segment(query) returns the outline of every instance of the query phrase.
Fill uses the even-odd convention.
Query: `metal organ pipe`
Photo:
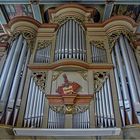
[[[12,45],[11,44],[11,49],[7,57],[7,59],[4,66],[0,79],[1,80],[0,93],[0,99],[3,91],[3,87],[5,86],[5,84],[6,79],[9,69],[12,59],[13,55],[15,51],[15,49],[17,45],[17,37],[16,40],[15,39]]]
[[[45,98],[45,94],[43,94],[43,92],[39,89],[38,85],[36,85],[34,80],[32,77],[31,79],[28,95],[26,108],[25,112],[24,121],[24,127],[40,127],[42,122],[44,103]]]
[[[72,20],[70,20],[69,25],[69,58],[72,58],[72,40],[73,42],[72,37],[72,28],[73,30],[72,25]]]
[[[33,82],[33,86],[31,91],[32,92],[28,94],[31,94],[29,105],[29,108],[27,116],[28,122],[27,123],[27,127],[30,127],[31,121],[31,117],[32,113],[31,115],[33,106],[34,99],[34,95],[36,92],[36,88],[34,80]]]
[[[128,117],[130,125],[131,123],[132,125],[132,110],[130,100],[129,93],[126,81],[124,69],[121,58],[121,55],[119,51],[120,51],[119,48],[118,42],[116,42],[115,48],[116,56],[119,68],[121,81],[122,85],[123,94],[125,107]]]
[[[129,43],[127,38],[124,36],[124,40],[126,45],[126,49],[127,49],[130,60],[132,67],[133,72],[135,80],[138,93],[139,99],[140,101],[140,88],[139,84],[140,78],[140,72],[138,68],[138,63],[137,65],[136,59],[134,55],[134,53],[131,46],[130,47],[130,43]]]
[[[66,22],[65,25],[65,34],[64,38],[65,36],[64,40],[65,38],[65,43],[64,48],[65,46],[64,50],[64,54],[65,54],[64,58],[68,58],[69,56],[68,57],[69,51],[68,46],[69,48],[69,41],[68,43],[69,39],[68,41],[69,33],[69,24],[68,26],[69,22]]]
[[[119,103],[121,115],[123,124],[124,127],[125,125],[125,116],[124,111],[125,113],[124,106],[124,105],[122,93],[120,87],[119,75],[117,69],[117,65],[115,59],[114,51],[112,51],[112,59],[114,66],[114,71],[116,83],[117,90],[118,92],[117,91],[118,95]]]
[[[22,43],[23,39],[22,35],[20,35],[17,43],[18,48],[17,46],[13,55],[12,61],[11,62],[11,66],[9,67],[9,71],[7,76],[5,84],[0,98],[3,110],[2,111],[6,110],[4,109],[7,103],[8,98],[10,90],[10,88],[12,84],[14,76],[16,70],[16,66],[18,62],[19,57],[21,52]],[[1,112],[0,116],[0,120],[2,117],[4,112]]]
[[[30,79],[30,84],[29,89],[27,101],[26,105],[26,109],[24,119],[24,127],[26,127],[28,120],[28,114],[30,106],[30,102],[32,97],[33,83],[33,78]]]
[[[133,105],[135,112],[136,115],[139,122],[140,124],[140,117],[137,113],[135,106],[136,103],[139,103],[138,92],[137,94],[137,89],[133,75],[133,73],[132,68],[130,63],[128,54],[126,48],[123,36],[121,35],[119,39],[120,46],[122,53],[123,59],[125,64],[127,75],[128,80],[129,84],[131,97],[132,99]]]
[[[18,114],[21,101],[23,89],[25,80],[25,78],[27,70],[27,65],[29,60],[30,54],[30,49],[29,49],[27,54],[26,61],[24,65],[24,67],[21,80],[19,87],[18,94],[16,100],[14,112],[13,125],[14,127],[16,120]]]
[[[107,78],[106,81],[105,81],[103,86],[104,90],[104,96],[106,105],[107,117],[107,121],[109,126],[111,126],[111,120],[110,107],[109,109],[110,105],[109,107],[109,101],[108,96],[109,96],[107,88]]]
[[[115,126],[115,121],[113,109],[112,97],[111,92],[111,88],[109,76],[106,81],[108,94],[109,104],[111,116],[111,120],[113,121],[111,121],[113,126]]]
[[[55,56],[55,61],[66,58],[70,58],[79,59],[85,61],[86,59],[86,48],[85,43],[84,32],[80,24],[75,21],[76,20],[71,19],[67,21],[59,28],[56,39],[56,43]],[[60,52],[59,51],[60,49]],[[60,54],[60,57],[59,55]]]
[[[10,117],[13,110],[14,105],[16,96],[17,94],[18,88],[19,86],[20,76],[23,64],[27,49],[27,44],[25,40],[24,39],[24,44],[21,52],[19,60],[16,71],[14,77],[12,86],[9,99],[8,101],[8,105],[7,109],[8,108],[6,112],[6,125],[8,122]]]
[[[105,127],[107,127],[107,116],[106,107],[104,95],[104,90],[102,86],[101,90],[101,94],[102,104],[103,111],[104,121]]]

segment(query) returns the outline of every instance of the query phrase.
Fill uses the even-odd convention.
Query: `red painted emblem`
[[[63,74],[64,82],[65,83],[61,85],[63,86],[59,86],[57,90],[55,91],[61,95],[68,95],[75,94],[77,90],[81,87],[78,83],[74,82],[72,82],[68,81],[67,75],[65,74]]]

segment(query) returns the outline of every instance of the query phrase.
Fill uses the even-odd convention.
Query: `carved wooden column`
[[[55,46],[56,48],[55,43],[56,39],[56,35],[55,35],[52,40],[52,45],[50,55],[50,63],[53,63],[55,58]]]
[[[110,71],[110,81],[112,93],[113,104],[114,108],[114,112],[116,124],[116,128],[117,127],[121,128],[122,126],[120,112],[119,108],[119,104],[117,95],[117,91],[115,81],[113,69]]]
[[[86,43],[87,55],[87,61],[88,63],[92,63],[92,58],[90,57],[92,57],[91,53],[91,49],[90,42],[88,36],[86,36]]]
[[[52,74],[53,74],[52,70],[50,70],[47,72],[46,85],[45,90],[45,94],[48,95],[49,94],[50,95],[51,94],[51,90],[52,78]],[[48,102],[47,97],[45,97],[44,110],[44,114],[42,126],[43,128],[47,128],[48,122],[48,116],[49,106]]]
[[[95,128],[95,101],[93,98],[90,103],[90,115],[89,113],[90,117],[89,116],[90,119],[90,128]],[[90,94],[94,95],[93,91],[94,93],[94,86],[93,75],[93,71],[92,70],[88,70],[88,76],[87,74],[88,78],[87,76],[88,82],[88,90],[89,94]]]

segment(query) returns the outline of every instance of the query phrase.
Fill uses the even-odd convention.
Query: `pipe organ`
[[[73,19],[69,19],[69,20],[63,23],[58,30],[56,38],[56,42],[55,55],[55,61],[57,61],[66,58],[71,58],[78,59],[84,61],[86,61],[86,51],[85,36],[85,32],[83,27],[77,21]]]
[[[140,80],[140,71],[136,57],[133,45],[134,40],[127,37],[133,36],[133,34],[135,27],[131,20],[127,17],[112,17],[112,19],[104,22],[95,24],[92,18],[95,9],[86,8],[81,5],[77,5],[71,4],[70,10],[68,5],[48,10],[49,18],[50,19],[49,23],[40,23],[32,19],[25,17],[19,17],[14,19],[9,24],[9,29],[12,33],[9,42],[10,49],[9,47],[4,65],[0,74],[0,122],[1,124],[27,128],[41,128],[54,129],[67,128],[66,122],[70,117],[70,128],[86,129],[93,128],[109,128],[124,127],[128,125],[140,124],[140,88],[139,84]]]

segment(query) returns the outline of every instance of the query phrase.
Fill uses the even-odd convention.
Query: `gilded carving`
[[[104,41],[99,41],[101,40],[97,41],[94,41],[94,40],[90,42],[91,45],[95,45],[96,47],[104,49]]]
[[[9,41],[10,37],[11,36],[7,34],[4,34],[0,35],[0,43],[7,43]]]
[[[43,92],[45,92],[45,88],[46,84],[45,85],[46,81],[46,72],[34,72],[32,75],[34,79],[34,80],[39,87]]]
[[[61,106],[50,105],[50,107],[53,111],[66,114],[73,114],[80,113],[84,112],[89,109],[89,105],[59,105]]]
[[[78,22],[80,24],[84,24],[84,19],[85,21],[84,17],[80,17],[76,16],[72,15],[74,16],[64,16],[60,18],[60,15],[59,17],[55,17],[53,22],[56,23],[58,23],[60,25],[64,24],[66,21],[72,19],[77,21],[75,22]]]
[[[107,77],[108,77],[108,72],[98,72],[94,73],[94,90],[95,92],[99,90],[102,86],[102,85]]]
[[[113,48],[116,41],[122,33],[124,35],[128,38],[127,39],[131,41],[134,40],[135,36],[130,32],[126,30],[120,30],[115,32],[114,32],[111,34],[110,34],[108,38],[110,39],[108,39],[109,41],[109,45],[111,49]]]
[[[50,46],[52,43],[52,41],[50,40],[39,40],[38,43],[37,49],[45,48]]]

